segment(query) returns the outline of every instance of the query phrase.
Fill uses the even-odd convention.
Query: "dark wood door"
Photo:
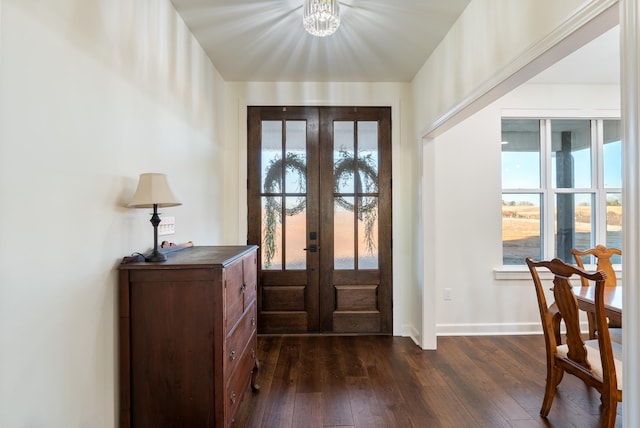
[[[248,242],[260,246],[258,305],[258,324],[260,333],[307,333],[311,332],[392,333],[391,176],[391,130],[390,107],[248,107]]]

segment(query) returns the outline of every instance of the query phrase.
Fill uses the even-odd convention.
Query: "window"
[[[537,259],[549,259],[556,257],[568,262],[574,261],[570,251],[574,247],[584,249],[600,244],[621,248],[621,218],[622,214],[621,185],[622,181],[621,164],[620,120],[502,118],[502,232],[504,265],[522,265],[526,257]],[[619,257],[613,263],[620,263]]]

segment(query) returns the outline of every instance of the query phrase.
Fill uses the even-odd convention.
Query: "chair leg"
[[[559,368],[551,366],[548,370],[545,388],[545,393],[542,406],[540,411],[540,415],[546,418],[548,416],[556,391],[558,385],[563,377],[564,371]]]
[[[602,396],[602,407],[599,428],[614,428],[617,415],[617,402],[614,397],[614,399],[606,399]]]

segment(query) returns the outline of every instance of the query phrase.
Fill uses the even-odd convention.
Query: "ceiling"
[[[336,33],[323,39],[306,34],[302,24],[302,0],[170,0],[225,81],[256,81],[375,82],[410,82],[471,0],[340,0],[341,25]],[[533,78],[531,83],[587,83],[614,84],[619,82],[619,31],[616,27]]]
[[[226,81],[406,82],[410,82],[471,0],[340,0],[341,25],[335,34],[322,38],[308,35],[302,25],[302,0],[171,0],[176,9]]]

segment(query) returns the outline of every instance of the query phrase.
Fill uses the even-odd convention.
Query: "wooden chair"
[[[578,267],[565,263],[559,259],[536,262],[527,257],[526,261],[533,279],[543,328],[546,350],[547,372],[545,392],[540,414],[545,418],[549,413],[556,390],[565,373],[577,376],[587,385],[596,389],[601,395],[602,408],[599,427],[614,427],[618,402],[622,401],[622,346],[610,340],[603,299],[606,275],[603,271],[589,273]],[[595,281],[596,291],[595,295],[596,325],[599,333],[597,339],[584,341],[580,329],[579,310],[570,279],[573,275]],[[557,309],[561,316],[566,328],[565,344],[557,344],[551,316],[537,268],[546,268],[554,274],[553,292]]]
[[[622,255],[621,250],[611,247],[608,248],[602,245],[597,245],[596,247],[582,251],[574,248],[571,251],[578,267],[584,269],[583,257],[592,255],[596,258],[597,264],[596,270],[603,271],[606,275],[605,286],[616,286],[617,282],[616,275],[612,265],[611,258],[614,255]],[[589,329],[589,339],[595,339],[597,332],[595,324],[594,314],[588,312],[587,317]],[[580,279],[583,286],[589,285],[589,281],[582,276]],[[621,325],[610,322],[608,324],[610,328],[621,328]],[[618,330],[617,334],[621,333]]]

